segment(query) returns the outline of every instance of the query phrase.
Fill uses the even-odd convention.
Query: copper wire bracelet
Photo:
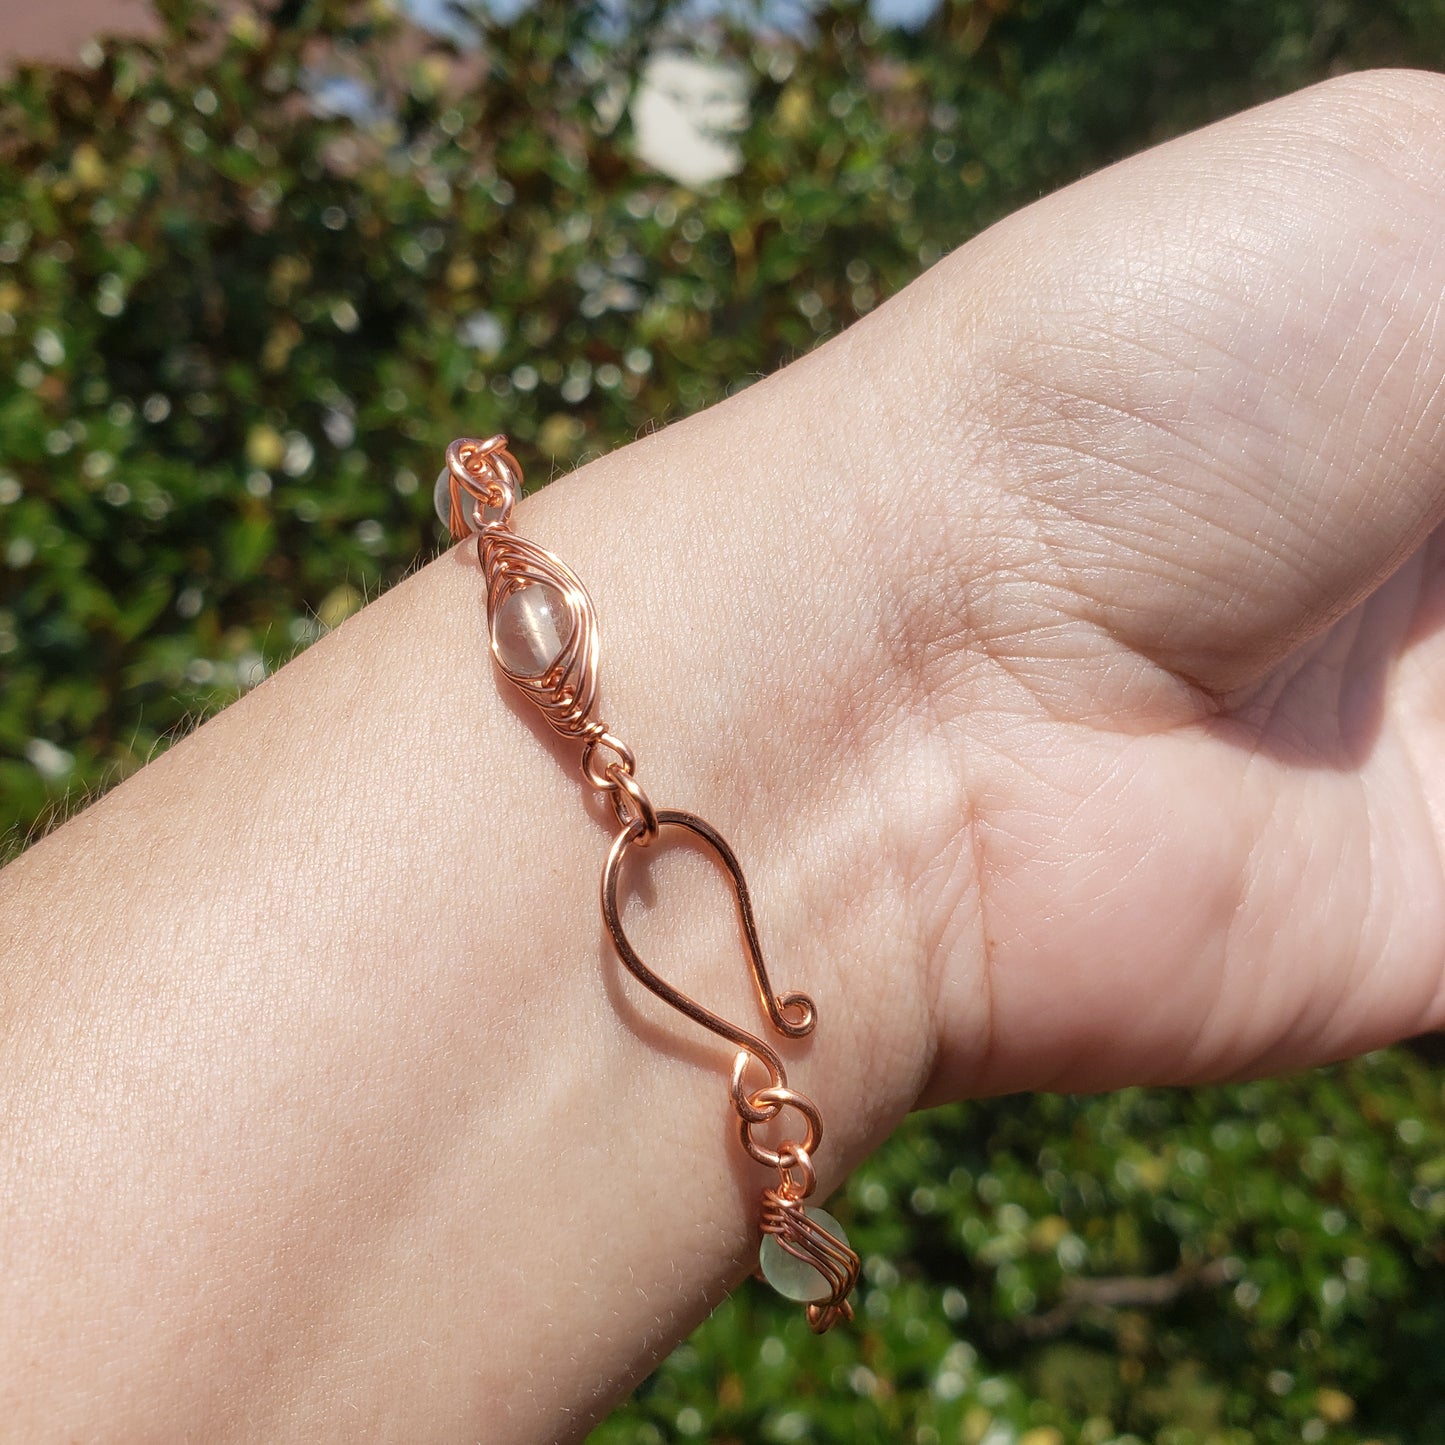
[[[637,780],[635,755],[596,715],[599,642],[595,608],[582,582],[561,559],[511,530],[511,513],[522,492],[522,472],[503,435],[482,440],[462,438],[450,444],[436,493],[439,513],[455,541],[474,536],[486,591],[487,623],[493,660],[508,680],[536,705],[556,733],[582,742],[581,767],[587,783],[607,795],[619,824],[601,876],[601,908],[608,935],[621,962],[653,993],[693,1021],[737,1047],[729,1090],[742,1144],[752,1159],[778,1172],[778,1181],[762,1193],[760,1272],[782,1295],[805,1304],[809,1325],[818,1333],[853,1315],[848,1297],[858,1277],[859,1261],[837,1221],[821,1209],[804,1205],[817,1185],[813,1156],[824,1135],[821,1116],[814,1102],[788,1086],[785,1067],[775,1048],[699,1004],[660,977],[639,957],[622,928],[617,897],[620,869],[630,847],[651,847],[665,828],[684,828],[708,844],[731,876],[758,998],[774,1031],[791,1040],[811,1034],[818,1017],[813,1001],[800,991],[774,995],[763,959],[747,885],[734,851],[711,825],[691,812],[656,809]],[[787,1109],[801,1120],[802,1135],[769,1147],[753,1131],[779,1118]],[[761,1068],[767,1081],[755,1088],[748,1081]]]

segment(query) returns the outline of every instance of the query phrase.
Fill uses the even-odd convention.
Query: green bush
[[[432,551],[431,470],[453,434],[506,429],[536,473],[564,469],[746,384],[846,325],[992,219],[1118,154],[1343,68],[1445,59],[1445,0],[990,0],[946,6],[918,32],[878,28],[858,5],[822,8],[802,36],[642,7],[542,0],[461,54],[410,29],[383,5],[291,0],[269,15],[170,0],[164,41],[98,47],[77,73],[22,68],[0,90],[0,829],[15,850],[62,809],[123,776]],[[1445,1104],[1439,1082],[1413,1054],[1393,1053],[1305,1079],[1225,1090],[999,1102],[918,1118],[853,1181],[839,1207],[868,1261],[858,1329],[817,1340],[751,1289],[724,1306],[594,1438],[599,1442],[665,1439],[1095,1442],[1398,1441],[1445,1438],[1445,1330],[1440,1225],[1445,1209]],[[737,175],[699,190],[679,185],[633,158],[625,100],[650,49],[674,43],[721,56],[747,74],[752,96]],[[365,85],[365,116],[317,113],[318,78],[342,74]]]
[[[758,1285],[727,1301],[614,1418],[593,1432],[591,1445],[682,1439],[1000,1445],[1153,1441],[1161,1445],[1251,1445],[1255,1442],[1421,1442],[1445,1439],[1445,1161],[1441,1078],[1402,1049],[1298,1079],[1198,1091],[1129,1090],[1102,1099],[1017,1098],[917,1115],[855,1176],[834,1206],[865,1263],[856,1326],[816,1339],[789,1305]]]

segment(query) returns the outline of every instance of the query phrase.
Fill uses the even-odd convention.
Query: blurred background
[[[1382,63],[1445,67],[1445,0],[888,0],[832,6],[789,0],[736,4],[283,0],[280,4],[0,0],[0,553],[0,856],[7,856],[263,677],[439,547],[430,494],[442,447],[456,433],[510,432],[535,484],[746,385],[849,324],[993,219],[1103,163],[1218,116],[1341,71]],[[681,1440],[1019,1445],[1445,1441],[1445,1090],[1428,1042],[1303,1077],[1232,1088],[994,1101],[915,1117],[834,1205],[866,1261],[856,1328],[814,1339],[795,1311],[750,1284],[728,1302],[592,1438],[592,1445]]]

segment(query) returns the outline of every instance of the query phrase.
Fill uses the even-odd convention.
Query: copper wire
[[[582,741],[581,766],[586,783],[607,795],[620,825],[602,870],[600,905],[610,941],[622,964],[659,999],[736,1048],[729,1092],[744,1149],[757,1161],[778,1171],[779,1183],[763,1190],[761,1226],[787,1253],[813,1266],[828,1284],[827,1299],[807,1306],[808,1323],[818,1333],[853,1314],[847,1297],[858,1277],[858,1255],[806,1214],[802,1204],[817,1188],[813,1155],[823,1136],[822,1114],[810,1099],[788,1087],[785,1066],[777,1051],[763,1039],[711,1011],[661,977],[637,954],[622,925],[617,899],[620,871],[630,847],[649,848],[667,827],[688,830],[708,844],[731,878],[755,990],[770,1026],[784,1038],[800,1039],[813,1031],[818,1015],[811,997],[799,991],[774,994],[767,972],[746,881],[733,849],[709,823],[688,811],[656,809],[637,778],[633,750],[595,716],[600,648],[595,606],[580,578],[557,556],[511,530],[512,511],[522,494],[523,474],[503,435],[483,439],[459,438],[446,449],[450,497],[448,525],[455,540],[475,534],[478,560],[486,583],[486,611],[491,650],[498,669],[537,706],[556,733]],[[549,588],[563,606],[569,627],[558,651],[538,676],[509,668],[498,639],[498,614],[516,592],[535,585]],[[754,1128],[775,1121],[790,1108],[804,1121],[804,1136],[771,1147],[754,1138]],[[755,1064],[766,1071],[767,1083],[751,1089],[747,1077]],[[599,749],[613,755],[599,763]]]
[[[469,438],[456,439],[447,447],[446,464],[450,479],[450,498],[449,529],[454,540],[461,540],[481,528],[476,519],[477,503],[501,509],[503,515],[495,520],[503,526],[508,522],[511,509],[522,493],[522,470],[508,449],[506,436],[496,435],[483,441]]]
[[[588,734],[596,694],[599,651],[595,609],[580,579],[561,560],[531,541],[490,525],[477,534],[478,557],[488,584],[487,605],[493,654],[504,675],[537,706],[553,729],[564,736],[579,737]],[[534,677],[510,670],[498,645],[495,619],[513,592],[535,585],[548,586],[562,601],[571,626],[557,658],[542,676]]]
[[[764,1191],[761,1225],[764,1232],[773,1236],[785,1252],[809,1265],[823,1277],[829,1289],[827,1299],[807,1305],[807,1317],[811,1328],[820,1334],[840,1319],[852,1319],[852,1308],[846,1299],[856,1282],[860,1267],[859,1255],[807,1215],[800,1198],[782,1188],[769,1188]]]
[[[769,1069],[772,1087],[786,1087],[784,1069],[775,1052],[760,1039],[713,1013],[656,975],[635,951],[622,928],[617,905],[618,874],[628,848],[639,837],[640,825],[636,820],[616,835],[604,867],[601,883],[602,911],[611,939],[622,961],[646,987],[697,1023],[764,1061]],[[731,876],[743,929],[751,971],[758,997],[775,1030],[789,1038],[805,1037],[815,1026],[816,1012],[811,998],[800,992],[773,994],[762,954],[746,882],[735,854],[716,829],[697,815],[679,810],[658,810],[656,815],[660,825],[683,827],[709,843]],[[789,1019],[787,1011],[794,1010],[797,1016]]]
[[[619,822],[625,830],[636,820],[643,826],[636,839],[638,846],[647,847],[659,837],[659,824],[656,812],[648,796],[634,777],[623,769],[620,763],[614,761],[607,766],[606,775],[618,790],[610,797]]]
[[[771,1149],[754,1139],[752,1131],[758,1121],[740,1112],[739,1128],[742,1145],[757,1162],[776,1169],[786,1168],[785,1159],[790,1156],[795,1159],[801,1155],[811,1156],[822,1138],[822,1121],[817,1107],[805,1096],[783,1086],[771,1085],[752,1094],[747,1101],[752,1110],[758,1110],[763,1105],[774,1105],[774,1112],[768,1121],[789,1106],[802,1115],[806,1125],[806,1137],[800,1142],[791,1141],[778,1149]]]

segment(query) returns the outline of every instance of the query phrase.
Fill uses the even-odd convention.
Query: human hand
[[[1026,1088],[1098,1089],[1128,1082],[1190,1083],[1333,1061],[1445,1023],[1445,567],[1445,248],[1441,78],[1399,74],[1355,78],[1317,89],[1155,151],[1014,218],[931,282],[983,301],[962,326],[959,376],[978,385],[975,405],[954,417],[978,460],[923,518],[938,525],[920,655],[944,659],[921,675],[936,736],[957,739],[961,853],[978,861],[975,875],[941,882],[926,929],[940,940],[930,965],[941,1048],[933,1095]],[[988,305],[1005,288],[1024,303],[1010,315]]]
[[[837,881],[837,910],[814,906],[812,948],[840,963],[873,1018],[900,1020],[887,1052],[926,1017],[937,1032],[923,1100],[1023,1089],[1199,1082],[1322,1063],[1445,1023],[1445,720],[1444,541],[1433,533],[1445,512],[1445,79],[1400,72],[1341,79],[1126,161],[1014,216],[959,251],[868,320],[780,378],[770,411],[821,418],[806,506],[832,518],[820,566],[852,631],[820,638],[803,618],[770,711],[776,754],[842,800],[814,831],[820,873]],[[762,637],[774,598],[751,599],[745,627]],[[796,525],[798,555],[777,576],[801,575],[807,534]],[[860,786],[873,806],[848,812]]]

